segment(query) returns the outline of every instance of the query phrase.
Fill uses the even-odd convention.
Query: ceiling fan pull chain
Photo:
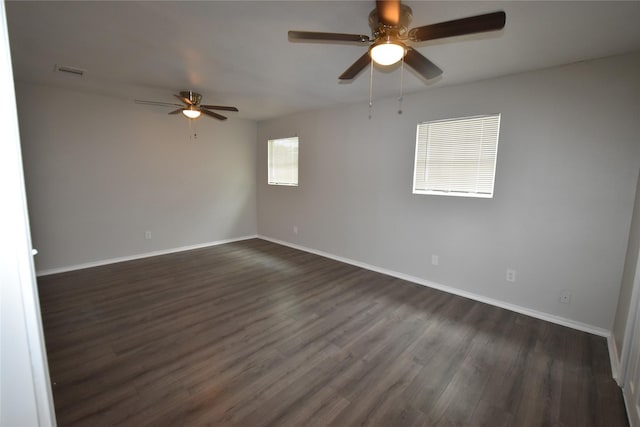
[[[370,69],[370,86],[369,107],[369,113],[368,118],[371,119],[372,117],[372,108],[373,104],[372,100],[373,90],[373,71],[374,67],[373,58],[371,58]]]
[[[403,97],[404,77],[404,66],[405,62],[404,61],[404,56],[401,61],[401,74],[400,95],[398,99],[399,103],[399,107],[398,112],[399,115],[402,114],[402,105]]]
[[[191,119],[188,120],[189,124],[189,132],[191,132],[192,124],[193,121],[193,135],[189,135],[190,139],[197,139],[197,133],[195,127],[195,120]]]

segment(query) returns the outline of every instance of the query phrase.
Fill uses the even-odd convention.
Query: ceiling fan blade
[[[137,99],[133,101],[137,104],[148,105],[162,106],[181,107],[181,104],[172,103],[160,102],[153,101],[137,100]]]
[[[378,15],[378,21],[383,24],[389,26],[398,26],[400,19],[400,0],[376,0],[376,7]]]
[[[227,120],[227,117],[221,115],[214,112],[203,109],[200,109],[201,113],[205,114],[211,117],[213,117],[219,120]]]
[[[442,74],[442,70],[432,62],[417,51],[411,47],[407,47],[407,52],[404,59],[405,63],[417,72],[423,77],[428,80],[436,77]]]
[[[239,111],[236,107],[226,106],[206,105],[200,105],[201,108],[211,109],[216,110],[233,111],[237,112]]]
[[[334,33],[320,32],[298,31],[289,31],[288,36],[290,40],[309,41],[325,41],[348,42],[370,42],[369,36],[354,34]]]
[[[194,105],[194,104],[190,99],[183,97],[179,95],[173,95],[184,103],[188,105]]]
[[[168,114],[172,115],[181,113],[184,109],[185,108],[179,108],[179,109],[169,112]]]
[[[339,78],[341,80],[350,80],[356,77],[371,61],[371,59],[368,52],[367,52],[354,62]]]
[[[414,28],[409,31],[409,39],[416,42],[438,39],[443,38],[484,32],[502,29],[506,21],[506,15],[504,11],[503,11],[465,18]]]

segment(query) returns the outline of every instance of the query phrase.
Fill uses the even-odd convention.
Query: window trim
[[[273,138],[269,138],[267,141],[267,184],[270,185],[276,186],[295,187],[299,186],[299,137],[296,135],[292,136]],[[272,162],[271,161],[272,143],[276,141],[280,141],[283,140],[295,140],[297,145],[296,150],[296,178],[295,183],[291,182],[282,182],[272,181],[271,166]]]
[[[501,113],[489,114],[451,118],[428,121],[418,123],[416,127],[416,139],[414,155],[414,166],[412,184],[412,194],[425,195],[432,195],[458,197],[479,198],[490,199],[494,197],[495,189],[495,179],[497,168],[497,154],[499,142],[501,121]],[[426,190],[416,189],[417,180],[419,144],[420,136],[420,127],[424,125],[428,125],[445,122],[453,122],[467,120],[486,118],[491,118],[493,117],[497,118],[497,126],[495,148],[495,157],[493,163],[493,172],[491,184],[491,193],[470,192],[458,191],[432,190]],[[425,165],[425,173],[427,169],[427,165]]]

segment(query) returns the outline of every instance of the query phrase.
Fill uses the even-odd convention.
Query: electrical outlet
[[[564,290],[566,291],[562,291],[559,298],[560,303],[565,304],[570,304],[571,298],[571,292]]]
[[[515,282],[516,280],[516,271],[512,269],[507,269],[506,272],[506,281],[511,282]]]
[[[432,265],[436,266],[439,265],[439,255],[437,255],[433,254],[431,257],[431,261]]]
[[[294,234],[298,234],[298,227],[299,226],[295,225],[293,227],[293,232]]]
[[[145,234],[144,235],[146,240],[150,240],[152,239],[152,235],[151,231],[145,231]]]

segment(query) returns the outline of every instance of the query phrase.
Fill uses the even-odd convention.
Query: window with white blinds
[[[500,114],[418,123],[415,158],[413,193],[489,198],[493,196],[500,121]]]
[[[268,140],[268,184],[273,185],[298,186],[298,137],[291,137],[278,139]]]

